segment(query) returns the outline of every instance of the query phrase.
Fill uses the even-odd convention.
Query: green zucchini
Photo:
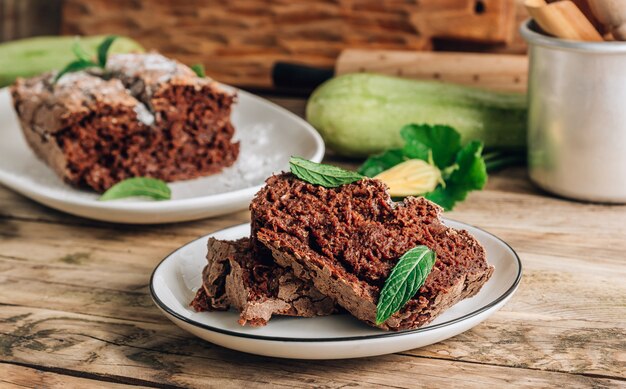
[[[14,82],[17,77],[31,77],[48,71],[60,69],[77,58],[72,50],[72,46],[77,42],[89,53],[95,53],[98,45],[103,41],[106,36],[92,36],[79,38],[72,36],[48,36],[44,37],[29,38],[0,44],[0,87],[7,86]],[[140,44],[130,38],[120,37],[113,43],[109,53],[143,52],[144,50]]]
[[[361,157],[382,152],[387,149],[401,147],[403,143],[399,130],[406,124],[445,124],[453,127],[461,134],[463,143],[476,139],[483,141],[486,148],[505,148],[518,149],[526,146],[526,135],[527,106],[525,95],[481,90],[464,86],[427,81],[412,80],[375,74],[358,73],[336,77],[319,86],[310,97],[306,109],[307,120],[319,131],[329,148],[342,156]]]

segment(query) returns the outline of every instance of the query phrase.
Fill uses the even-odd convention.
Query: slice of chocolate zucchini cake
[[[167,181],[185,180],[215,173],[234,163],[239,153],[239,144],[233,141],[234,129],[230,120],[231,107],[235,100],[234,95],[224,90],[212,80],[199,77],[187,66],[156,53],[111,55],[104,71],[90,70],[65,74],[55,83],[55,74],[49,73],[30,79],[18,79],[11,89],[15,109],[18,115],[25,138],[34,152],[68,183],[102,192],[123,179],[140,176],[157,178]]]
[[[248,238],[235,241],[224,241],[210,238],[208,242],[207,264],[203,272],[203,283],[191,305],[196,311],[217,310],[225,310],[232,306],[240,312],[239,324],[244,325],[265,326],[273,315],[279,315],[309,317],[332,314],[336,309],[333,300],[323,295],[310,283],[296,278],[290,270],[276,265],[270,257],[260,257],[252,255]]]
[[[431,321],[446,309],[463,299],[475,295],[490,277],[494,269],[486,262],[485,251],[478,241],[466,231],[446,227],[439,218],[441,207],[423,198],[406,198],[402,203],[394,203],[387,192],[386,186],[378,180],[366,179],[334,188],[327,188],[302,181],[290,173],[270,177],[251,203],[252,221],[252,235],[254,244],[270,250],[279,265],[289,267],[298,278],[311,281],[320,292],[330,297],[354,316],[371,325],[375,325],[378,298],[382,287],[399,258],[410,249],[418,245],[425,245],[436,253],[435,265],[420,289],[406,305],[379,326],[384,329],[397,330],[417,328]]]

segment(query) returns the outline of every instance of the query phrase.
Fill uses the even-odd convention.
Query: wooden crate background
[[[42,35],[54,35],[59,33],[60,29],[62,0],[0,0],[0,42],[12,40],[27,37]]]
[[[515,53],[525,52],[525,46],[517,31],[519,24],[526,16],[520,0],[233,0],[229,1],[201,0],[0,0],[0,39],[6,40],[35,35],[60,33],[67,34],[98,34],[115,33],[131,36],[148,48],[152,48],[189,64],[203,63],[209,75],[224,82],[247,87],[269,87],[271,67],[277,61],[289,61],[330,68],[343,47],[421,50],[483,51]]]

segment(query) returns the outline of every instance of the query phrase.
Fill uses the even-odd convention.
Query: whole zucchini
[[[0,87],[10,85],[18,77],[31,77],[48,71],[61,69],[76,58],[71,48],[77,41],[89,53],[95,53],[97,47],[107,36],[98,36],[80,37],[80,41],[76,36],[48,36],[23,39],[0,44]],[[120,37],[112,44],[109,53],[143,52],[144,50],[140,44],[130,38]]]
[[[403,143],[399,131],[405,124],[445,124],[453,127],[461,134],[463,143],[475,139],[482,140],[487,148],[520,148],[526,145],[526,121],[527,111],[525,95],[486,91],[463,86],[427,81],[419,81],[381,75],[359,73],[336,77],[326,82],[315,90],[308,102],[306,109],[307,120],[320,132],[328,147],[340,155],[351,157],[361,157],[381,152],[386,149],[400,147]]]

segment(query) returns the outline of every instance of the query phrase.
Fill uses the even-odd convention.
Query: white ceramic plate
[[[119,200],[106,202],[97,201],[98,195],[93,192],[78,190],[64,183],[42,162],[37,159],[24,140],[17,118],[14,112],[9,91],[5,88],[0,90],[0,183],[36,201],[53,208],[79,216],[111,222],[144,224],[185,221],[220,215],[247,208],[253,196],[263,184],[266,177],[282,170],[288,170],[288,159],[293,154],[318,162],[324,157],[324,144],[318,133],[304,120],[284,109],[266,100],[243,91],[238,91],[238,101],[233,109],[232,120],[236,130],[235,138],[241,141],[240,155],[236,163],[219,174],[198,179],[171,183],[172,201]]]
[[[249,235],[249,223],[219,231],[193,241],[173,252],[156,267],[151,279],[151,294],[156,304],[167,317],[181,328],[201,338],[221,346],[249,353],[275,357],[305,359],[332,359],[364,357],[399,352],[432,344],[459,334],[475,326],[490,316],[506,303],[516,290],[521,277],[521,262],[512,248],[495,236],[483,230],[458,222],[446,220],[446,224],[455,228],[466,229],[477,238],[486,249],[488,262],[496,267],[494,274],[477,295],[462,301],[450,308],[429,325],[418,329],[399,332],[388,332],[365,325],[348,314],[311,318],[273,317],[267,326],[256,328],[240,326],[237,322],[238,313],[233,311],[221,312],[196,312],[188,306],[201,284],[201,272],[206,263],[206,242],[209,235],[221,239],[237,239]]]

